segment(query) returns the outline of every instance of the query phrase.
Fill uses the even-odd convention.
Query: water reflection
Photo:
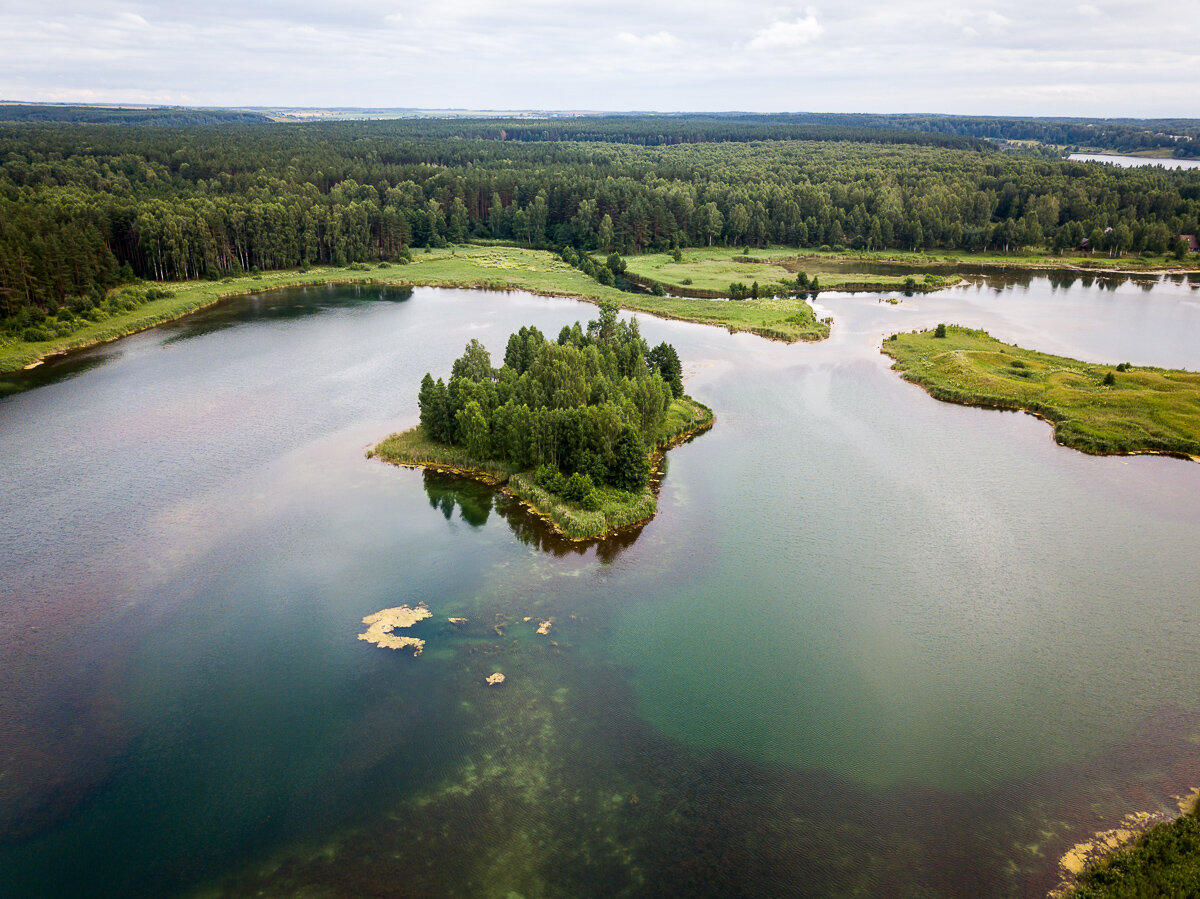
[[[533,513],[519,501],[491,487],[473,480],[433,471],[424,470],[423,484],[430,506],[439,511],[448,522],[453,520],[457,510],[458,518],[473,528],[479,528],[486,524],[493,509],[501,514],[511,531],[521,543],[554,557],[585,556],[593,551],[600,562],[609,564],[637,541],[644,528],[644,524],[625,528],[600,540],[570,540],[555,531],[539,516]]]
[[[0,374],[0,398],[27,390],[71,379],[101,366],[119,357],[120,353],[113,351],[93,351],[84,355],[72,355],[25,370]]]
[[[237,325],[259,322],[285,322],[371,302],[403,303],[413,296],[413,288],[355,284],[326,284],[269,291],[244,297],[235,303],[222,303],[164,327],[174,332],[163,344],[167,345],[215,333]]]
[[[457,507],[461,520],[476,528],[486,524],[493,507],[492,500],[495,492],[493,488],[475,481],[455,477],[426,469],[423,474],[424,486],[431,507],[439,510],[446,520],[450,521]]]

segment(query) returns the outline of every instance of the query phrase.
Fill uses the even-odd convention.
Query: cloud
[[[1098,17],[1102,16],[1101,10],[1092,4],[1088,3],[1084,3],[1078,5],[1073,8],[1072,12],[1078,15],[1082,15],[1092,17]]]
[[[823,33],[823,27],[817,19],[815,12],[810,9],[804,17],[791,21],[776,21],[766,28],[759,30],[747,45],[747,50],[758,51],[782,50],[804,45],[813,41]]]
[[[627,32],[622,32],[617,35],[618,43],[635,49],[649,51],[664,51],[674,49],[679,43],[678,39],[668,31],[660,31],[656,33],[640,36]]]
[[[995,31],[1001,30],[1006,28],[1013,23],[1013,20],[1005,16],[994,10],[989,10],[986,14],[985,19],[989,28]]]

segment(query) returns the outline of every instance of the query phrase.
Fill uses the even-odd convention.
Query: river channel
[[[940,404],[894,374],[877,349],[885,334],[951,321],[1024,346],[1095,361],[1200,368],[1200,285],[1187,279],[987,281],[928,295],[822,294],[816,306],[836,321],[829,341],[792,345],[640,316],[643,334],[678,348],[688,392],[716,410],[716,427],[670,453],[657,517],[642,529],[587,546],[563,542],[489,488],[366,459],[370,444],[417,421],[416,388],[426,370],[442,375],[472,336],[501,357],[508,333],[530,323],[549,333],[595,314],[588,304],[507,292],[306,288],[246,297],[34,370],[37,386],[0,400],[0,897],[269,896],[1041,896],[1058,881],[1057,859],[1072,843],[1134,811],[1173,811],[1177,795],[1199,785],[1200,464],[1162,457],[1094,458],[1053,444],[1050,427],[1033,417]],[[420,658],[357,641],[363,617],[384,608],[421,602],[434,614],[411,631],[428,642]]]

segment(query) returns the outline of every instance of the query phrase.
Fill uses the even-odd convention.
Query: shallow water
[[[671,453],[657,518],[643,529],[590,547],[560,542],[488,489],[365,460],[367,445],[416,421],[415,387],[424,371],[443,372],[471,336],[501,355],[508,332],[530,322],[553,334],[594,307],[515,293],[309,289],[258,295],[36,370],[40,387],[0,400],[0,568],[0,766],[0,896],[296,894],[359,895],[386,882],[403,895],[766,895],[1036,895],[1052,883],[1058,849],[1124,811],[1162,807],[1198,778],[1196,670],[1200,466],[1163,458],[1091,458],[1057,446],[1037,419],[939,404],[889,371],[877,345],[885,333],[950,321],[986,328],[1005,341],[1091,360],[1197,368],[1200,297],[1188,280],[1066,284],[1036,277],[878,303],[879,294],[821,296],[836,325],[829,342],[792,347],[688,324],[640,318],[647,339],[673,341],[686,363],[688,391],[717,410],[717,427]],[[436,617],[413,628],[428,644],[418,660],[355,640],[364,614],[425,600]],[[499,670],[506,684],[487,689],[482,677]]]

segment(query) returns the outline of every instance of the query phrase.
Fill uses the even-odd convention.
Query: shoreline
[[[762,338],[789,343],[825,340],[829,333],[809,333],[798,330],[793,334],[768,327],[777,322],[747,323],[717,316],[705,317],[685,307],[686,299],[624,293],[614,288],[606,288],[570,268],[581,282],[576,289],[526,282],[517,277],[505,278],[497,268],[497,277],[430,274],[422,277],[419,267],[455,259],[455,254],[443,252],[429,259],[420,255],[409,265],[390,264],[383,269],[376,266],[360,271],[327,267],[308,271],[281,270],[224,281],[146,282],[176,292],[173,298],[155,300],[140,309],[95,324],[91,335],[77,333],[50,341],[0,345],[0,375],[27,370],[58,357],[99,346],[174,321],[227,300],[237,299],[280,289],[345,285],[363,285],[408,288],[420,287],[526,293],[550,298],[567,299],[595,304],[604,299],[614,299],[624,310],[665,319],[723,328],[730,333],[750,333]],[[543,264],[557,259],[548,251],[513,251]],[[473,257],[465,253],[456,259],[471,265]],[[763,312],[765,307],[746,305],[742,309]],[[544,270],[530,267],[534,274]],[[778,324],[788,327],[781,317]]]
[[[390,439],[414,434],[420,426],[392,435],[367,449],[367,458],[379,458],[383,463],[416,470],[429,470],[482,483],[513,499],[526,513],[542,521],[550,531],[563,539],[576,543],[585,543],[603,540],[625,531],[645,525],[658,514],[657,497],[661,484],[667,452],[709,430],[715,425],[715,414],[710,407],[690,397],[684,397],[700,414],[688,425],[653,448],[649,455],[651,465],[650,482],[637,499],[651,498],[653,504],[648,513],[635,519],[607,526],[601,531],[576,536],[567,532],[562,521],[555,515],[555,506],[560,506],[566,514],[575,511],[563,503],[552,503],[549,509],[540,506],[533,492],[546,493],[539,487],[522,483],[530,471],[515,471],[505,477],[483,468],[440,461],[388,455],[387,451],[380,452],[380,447]]]
[[[1023,412],[1050,424],[1055,444],[1094,456],[1158,455],[1200,463],[1200,422],[1195,409],[1200,392],[1200,376],[1186,371],[1132,366],[1116,378],[1113,366],[1095,364],[1044,353],[1001,342],[982,331],[946,325],[944,338],[935,337],[933,330],[894,334],[881,343],[879,352],[893,360],[891,369],[938,401],[984,409]]]

